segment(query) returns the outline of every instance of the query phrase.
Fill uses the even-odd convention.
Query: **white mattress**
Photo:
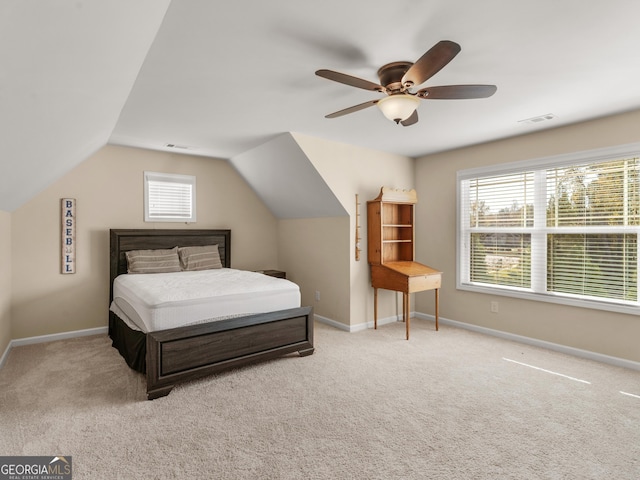
[[[241,315],[267,312],[299,307],[301,302],[299,286],[285,279],[275,278],[260,273],[225,268],[209,270],[168,273],[146,274],[123,274],[115,279],[113,287],[113,302],[109,308],[132,328],[146,332],[156,331]]]

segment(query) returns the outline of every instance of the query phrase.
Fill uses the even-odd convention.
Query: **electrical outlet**
[[[491,301],[490,306],[490,311],[493,313],[498,313],[499,311],[499,305],[497,301]]]
[[[319,291],[315,291],[315,301],[318,302],[320,301],[320,293]]]

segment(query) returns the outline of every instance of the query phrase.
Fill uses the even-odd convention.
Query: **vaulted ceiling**
[[[218,0],[65,0],[1,0],[0,9],[0,210],[12,211],[107,143],[231,159],[289,131],[413,157],[640,108],[640,28],[640,2],[633,0],[540,0],[533,2],[457,0],[356,0],[223,2]],[[423,86],[455,84],[497,84],[498,90],[491,98],[470,100],[424,100],[418,108],[420,122],[407,128],[385,119],[375,106],[331,120],[324,115],[383,95],[320,78],[313,73],[323,67],[378,83],[377,68],[392,61],[415,61],[441,39],[460,43],[462,51]]]

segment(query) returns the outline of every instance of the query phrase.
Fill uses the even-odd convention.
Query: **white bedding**
[[[132,328],[146,332],[156,331],[241,315],[281,310],[300,307],[300,288],[293,282],[283,279],[271,277],[260,273],[226,268],[209,270],[150,274],[123,274],[115,279],[113,287],[113,302],[109,308]]]

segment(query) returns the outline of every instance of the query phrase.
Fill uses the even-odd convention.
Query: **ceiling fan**
[[[318,76],[351,86],[386,94],[382,99],[372,100],[326,115],[326,118],[335,118],[376,105],[380,108],[385,116],[389,119],[404,126],[409,126],[417,123],[418,119],[417,109],[420,99],[464,99],[487,98],[494,94],[498,88],[494,85],[454,85],[427,87],[414,92],[410,89],[420,85],[437,73],[453,59],[461,50],[461,46],[452,41],[444,40],[436,44],[414,63],[403,61],[390,63],[383,66],[378,70],[379,84],[331,70],[322,69],[315,72]]]

